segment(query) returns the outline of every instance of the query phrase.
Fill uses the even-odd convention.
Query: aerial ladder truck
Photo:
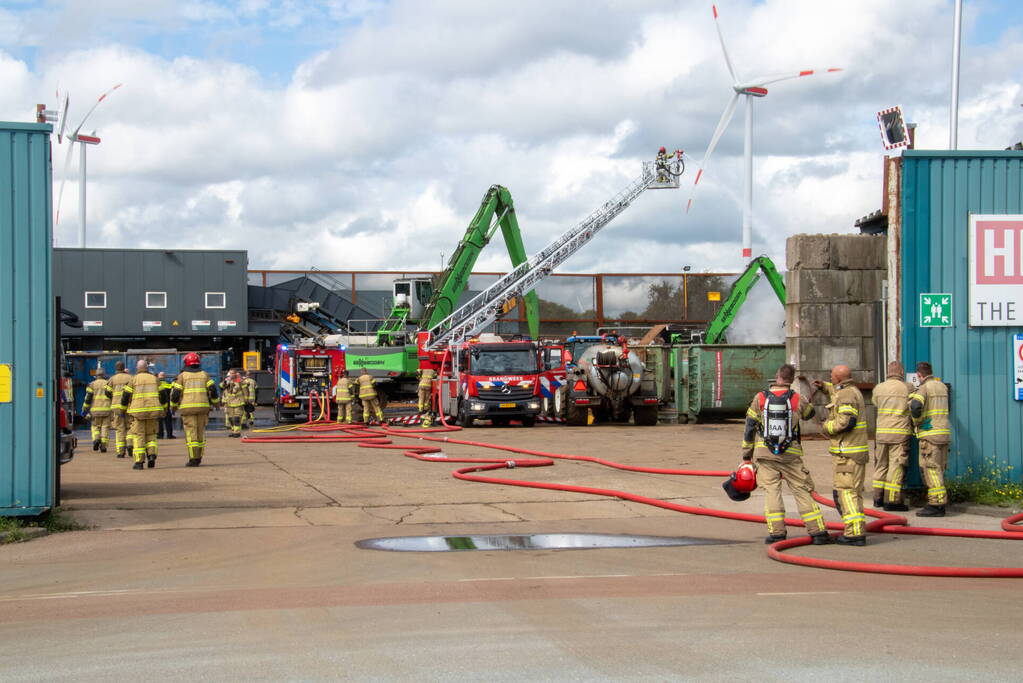
[[[473,343],[472,339],[493,324],[517,302],[530,293],[560,265],[593,239],[595,235],[627,208],[647,189],[677,189],[684,167],[680,150],[673,157],[660,155],[656,161],[644,162],[642,174],[629,185],[528,260],[522,263],[439,322],[423,329],[417,336],[420,366],[440,371],[437,391],[438,411],[472,422],[474,409],[489,416],[494,408],[479,395],[479,389],[494,383],[477,379],[472,368],[490,365],[481,355],[491,350]],[[516,402],[508,401],[509,408],[522,409]],[[537,373],[539,373],[539,349],[537,349]]]

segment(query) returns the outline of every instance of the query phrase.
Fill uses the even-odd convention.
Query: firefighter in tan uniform
[[[353,424],[353,404],[354,398],[352,392],[353,386],[347,371],[343,370],[340,374],[339,378],[333,389],[333,395],[337,408],[337,415],[336,420],[338,424]]]
[[[185,369],[177,376],[172,384],[171,397],[172,408],[177,409],[182,418],[188,453],[187,467],[195,467],[201,464],[206,442],[205,433],[210,410],[219,403],[216,385],[207,373],[201,369],[201,360],[197,353],[188,353],[184,359]]]
[[[243,421],[243,425],[250,428],[254,426],[254,413],[256,402],[257,385],[255,380],[248,371],[244,371],[241,381],[244,393],[245,400]]]
[[[436,371],[431,368],[421,368],[416,372],[419,376],[418,391],[418,413],[423,416],[422,423],[424,427],[430,427],[432,423],[432,384],[437,375]]]
[[[118,458],[125,458],[128,445],[128,420],[121,403],[123,389],[131,379],[131,375],[126,372],[124,362],[118,361],[115,365],[115,373],[109,380],[104,390],[111,406],[110,421],[110,428],[116,431],[115,446]]]
[[[823,430],[830,438],[829,451],[833,458],[833,496],[845,527],[843,535],[836,539],[839,544],[861,546],[866,544],[865,532],[866,518],[863,512],[862,492],[865,481],[866,465],[869,459],[869,449],[864,400],[860,391],[853,385],[850,369],[842,364],[833,368],[831,374],[831,384],[826,385],[831,399],[827,406],[829,415],[823,425]]]
[[[225,409],[226,420],[231,430],[230,437],[238,438],[241,436],[242,422],[245,416],[245,390],[242,384],[240,374],[232,368],[221,384],[222,401]]]
[[[887,364],[887,379],[873,388],[871,401],[877,408],[877,419],[875,435],[873,487],[873,503],[875,508],[883,506],[886,511],[904,511],[908,509],[903,500],[902,487],[909,456],[910,446],[913,431],[909,413],[909,396],[914,387],[904,380],[905,373],[903,365],[897,361]]]
[[[364,367],[362,371],[357,380],[359,385],[359,398],[362,404],[363,412],[363,421],[368,424],[372,424],[373,415],[376,419],[376,422],[383,423],[384,419],[383,413],[380,406],[373,378]]]
[[[121,405],[132,419],[131,430],[134,461],[133,469],[143,470],[143,459],[149,468],[155,467],[157,455],[157,421],[165,415],[166,404],[161,402],[161,394],[157,378],[149,372],[147,360],[138,360],[136,373],[122,390]]]
[[[916,429],[921,474],[927,487],[927,505],[916,514],[920,517],[943,517],[946,513],[947,495],[944,479],[944,472],[947,467],[949,446],[951,439],[948,390],[944,383],[934,377],[931,364],[927,362],[919,362],[916,367],[921,386],[909,395],[909,407]]]
[[[107,452],[108,436],[108,430],[110,422],[111,408],[111,401],[106,392],[107,381],[103,368],[98,368],[94,375],[95,379],[87,386],[82,408],[82,415],[90,420],[91,432],[94,451]]]
[[[783,478],[795,500],[805,526],[815,545],[831,543],[832,539],[827,533],[821,509],[813,499],[814,485],[810,474],[803,463],[798,420],[813,418],[815,411],[813,405],[804,397],[793,391],[791,386],[795,378],[795,368],[787,363],[779,368],[774,381],[766,392],[759,392],[753,399],[747,411],[742,453],[744,461],[755,460],[757,485],[765,491],[765,516],[769,534],[764,541],[768,544],[786,539],[785,510],[780,486]]]

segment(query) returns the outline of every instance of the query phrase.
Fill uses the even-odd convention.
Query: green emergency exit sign
[[[919,323],[921,327],[952,327],[952,293],[921,293],[920,298],[920,304]]]

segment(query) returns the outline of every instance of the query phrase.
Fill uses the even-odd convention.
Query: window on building
[[[223,292],[205,292],[205,308],[210,309],[222,309],[226,308],[226,294]]]
[[[86,291],[84,306],[88,309],[104,309],[107,307],[106,296],[106,292],[102,291]]]
[[[145,305],[147,309],[163,309],[167,308],[167,292],[146,292],[146,296]]]

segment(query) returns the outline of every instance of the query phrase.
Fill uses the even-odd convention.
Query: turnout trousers
[[[105,447],[108,442],[108,431],[110,427],[111,417],[109,414],[99,416],[93,415],[90,421],[91,433],[93,442],[99,441]]]
[[[817,534],[826,532],[821,509],[813,499],[814,483],[801,458],[797,457],[790,461],[757,460],[757,485],[763,489],[765,494],[765,514],[769,534],[776,536],[786,534],[785,512],[781,488],[781,482],[783,477],[789,490],[794,497],[800,514],[808,533]]]
[[[131,426],[131,439],[133,443],[133,454],[135,462],[142,462],[147,455],[155,457],[157,454],[157,441],[156,439],[158,418],[133,418]]]
[[[844,535],[848,537],[861,537],[865,535],[866,517],[863,512],[862,490],[865,482],[866,464],[866,454],[862,454],[862,461],[843,455],[833,455],[833,496],[837,507],[845,526]]]
[[[205,433],[208,422],[208,413],[204,414],[183,415],[182,420],[185,432],[186,444],[189,459],[192,460],[202,458],[206,442],[206,437]]]
[[[371,417],[375,415],[378,422],[382,423],[384,419],[383,413],[379,405],[379,400],[375,397],[371,398],[361,398],[361,401],[363,409],[363,421],[367,423],[371,420]]]
[[[883,499],[886,504],[901,504],[903,500],[902,488],[909,457],[910,443],[908,439],[900,443],[875,443],[874,456],[874,471],[872,484],[875,499]]]
[[[947,504],[948,499],[944,479],[944,474],[947,467],[949,444],[938,444],[925,440],[920,440],[918,444],[921,475],[927,488],[927,501],[930,506],[942,506]]]

